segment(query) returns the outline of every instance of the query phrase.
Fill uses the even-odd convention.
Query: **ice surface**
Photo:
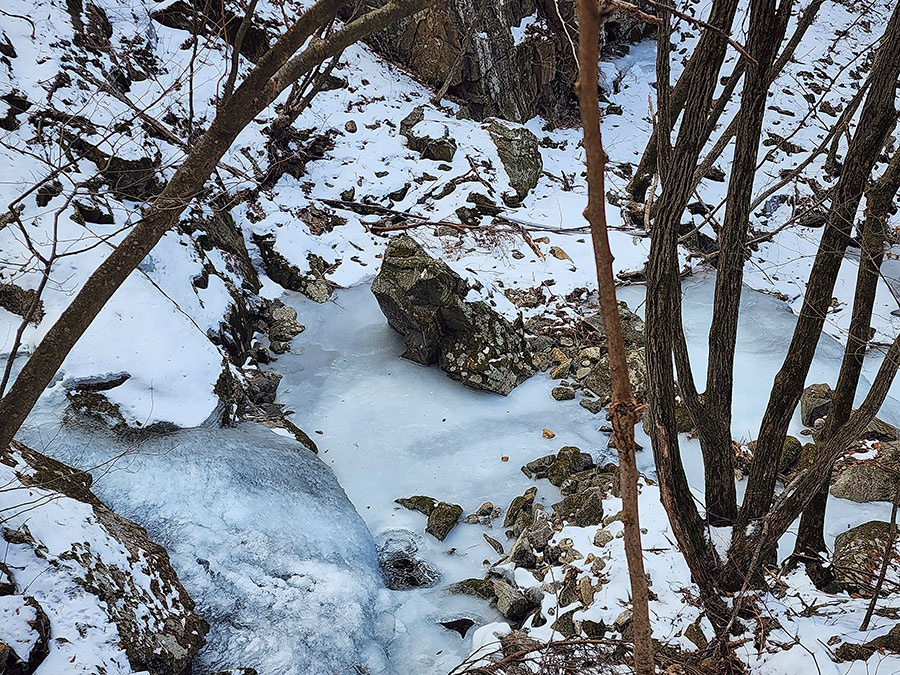
[[[345,496],[330,470],[306,449],[259,426],[248,424],[231,429],[190,429],[156,437],[128,448],[104,434],[68,431],[42,444],[51,426],[32,427],[22,440],[77,467],[96,467],[94,492],[120,513],[146,526],[151,536],[169,550],[173,564],[201,614],[212,624],[207,646],[199,655],[199,670],[249,666],[269,675],[341,672],[357,666],[376,674],[388,671],[383,647],[393,630],[388,615],[379,616],[380,595],[384,593],[369,532]],[[124,450],[127,454],[110,464]]]

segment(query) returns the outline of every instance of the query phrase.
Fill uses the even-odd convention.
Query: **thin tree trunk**
[[[598,87],[598,44],[600,27],[613,10],[608,5],[598,6],[596,0],[578,0],[579,33],[578,54],[579,73],[576,89],[579,97],[587,167],[588,202],[584,214],[590,226],[597,271],[600,306],[607,338],[612,394],[611,413],[615,444],[618,451],[625,549],[631,586],[635,671],[638,675],[651,675],[655,672],[648,603],[649,599],[648,584],[644,570],[638,507],[638,474],[635,457],[634,427],[640,420],[644,407],[636,404],[632,393],[616,295],[605,211],[605,184],[604,175],[607,159],[602,143],[599,114]]]
[[[792,0],[783,0],[778,8],[775,0],[753,0],[750,10],[748,48],[758,65],[747,67],[739,112],[736,118],[736,143],[728,187],[726,212],[719,233],[719,248],[712,321],[708,338],[709,357],[703,409],[705,419],[698,426],[704,458],[707,516],[710,523],[716,525],[731,525],[737,517],[737,508],[731,431],[734,358],[745,258],[745,242],[749,226],[750,206],[767,95],[771,81],[770,72],[777,48],[782,43]]]
[[[773,497],[781,451],[789,423],[801,395],[831,300],[834,286],[850,237],[850,233],[866,182],[887,136],[896,121],[895,87],[900,70],[900,4],[891,16],[869,77],[870,86],[853,139],[848,150],[843,172],[836,187],[828,219],[809,278],[803,304],[786,358],[775,379],[766,410],[761,423],[754,459],[751,465],[747,491],[737,524],[734,529],[733,546],[744,539],[747,526],[768,511]],[[731,587],[740,587],[740,578],[732,578],[726,581]]]
[[[114,293],[177,220],[194,196],[199,194],[212,171],[240,132],[294,80],[363,37],[429,5],[434,0],[394,0],[352,22],[326,39],[313,42],[299,54],[294,54],[320,26],[332,19],[344,4],[344,0],[319,0],[296,21],[261,59],[216,116],[207,132],[203,134],[162,192],[147,209],[144,216],[125,238],[88,279],[37,347],[22,369],[8,393],[0,401],[0,447],[7,447],[38,399],[78,340]]]
[[[861,228],[861,246],[852,316],[843,359],[828,416],[819,445],[830,438],[850,417],[870,337],[871,321],[880,273],[886,229],[885,223],[894,198],[900,188],[900,151],[896,151],[882,177],[866,190],[866,217]],[[828,480],[802,513],[794,554],[813,555],[826,550],[824,539],[824,521],[829,485]]]
[[[677,150],[671,147],[671,98],[669,88],[669,64],[670,32],[668,12],[662,11],[658,38],[657,69],[658,96],[657,139],[663,188],[660,207],[652,233],[650,253],[647,266],[646,352],[648,371],[651,438],[661,497],[674,535],[700,593],[709,618],[718,631],[728,620],[728,612],[718,593],[718,557],[706,534],[705,525],[697,509],[681,460],[675,422],[675,388],[672,368],[673,328],[681,306],[677,265],[677,240],[679,219],[687,200],[684,185],[676,185],[679,178],[685,175],[672,166],[683,161],[685,166],[694,166],[696,154],[691,158],[681,148],[689,144],[690,137],[683,141],[680,134]],[[685,134],[702,124],[702,110],[713,94],[708,78],[694,78],[695,96],[689,98],[681,133]],[[724,54],[724,40],[720,52],[711,54],[711,62],[705,65],[705,71],[714,78]]]

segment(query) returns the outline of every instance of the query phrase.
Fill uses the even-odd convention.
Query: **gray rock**
[[[297,321],[298,316],[296,310],[275,299],[266,307],[265,316],[268,329],[268,336],[271,342],[289,343],[292,339],[305,330],[304,326]]]
[[[448,587],[448,592],[452,594],[474,596],[489,601],[494,601],[497,596],[494,586],[494,581],[487,579],[470,578],[456,583]]]
[[[575,392],[573,388],[560,386],[552,388],[551,394],[554,399],[558,401],[562,401],[573,400],[575,397]]]
[[[505,581],[495,579],[493,582],[493,589],[497,599],[497,609],[504,617],[514,622],[518,622],[525,618],[529,612],[533,610],[536,605],[520,590]]]
[[[899,479],[896,469],[900,466],[900,442],[885,442],[880,444],[874,459],[860,461],[844,466],[837,466],[830,491],[833,496],[861,503],[875,501],[892,501]]]
[[[390,325],[403,335],[406,348],[403,357],[424,365],[437,364],[452,378],[470,387],[505,395],[535,372],[522,326],[508,321],[482,302],[465,302],[468,286],[464,280],[444,263],[429,256],[420,245],[406,234],[392,239],[385,253],[381,270],[372,285],[372,290]]]
[[[633,394],[636,400],[640,402],[646,400],[648,391],[646,361],[643,348],[634,348],[627,353],[628,372]],[[611,386],[609,369],[608,356],[604,355],[599,362],[592,367],[592,371],[584,380],[584,385],[602,400],[608,400],[611,396]]]
[[[488,131],[508,176],[510,185],[515,192],[515,201],[521,201],[538,184],[543,168],[543,163],[536,136],[528,130],[499,120],[491,120],[488,126]]]
[[[442,135],[437,137],[424,133],[421,129],[417,132],[416,127],[424,121],[424,114],[425,108],[423,104],[413,109],[400,123],[400,134],[405,137],[409,148],[419,153],[423,158],[438,161],[451,161],[457,149],[457,143],[449,134],[449,129],[443,124]]]
[[[644,322],[640,317],[630,310],[624,301],[619,301],[618,306],[621,326],[626,347],[630,349],[644,346]],[[603,315],[599,312],[584,319],[585,323],[596,330],[601,336],[606,337],[606,330],[603,321]],[[601,355],[592,350],[589,358],[599,359]]]
[[[805,388],[801,396],[800,402],[801,410],[801,420],[804,425],[808,426],[812,426],[816,419],[827,416],[829,410],[833,394],[831,387],[826,383],[820,383],[811,385]]]

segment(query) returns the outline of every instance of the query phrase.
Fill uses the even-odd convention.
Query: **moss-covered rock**
[[[448,587],[448,593],[473,596],[492,602],[496,600],[496,595],[492,580],[484,579],[470,578],[456,583]]]
[[[800,459],[802,451],[802,444],[800,440],[794,436],[788,435],[784,440],[779,466],[779,473],[786,474],[790,472]]]
[[[892,501],[899,480],[897,472],[900,467],[900,442],[884,442],[878,444],[875,456],[865,460],[857,460],[849,459],[838,464],[835,469],[830,491],[833,496],[861,503],[875,501]]]
[[[428,520],[425,529],[426,533],[430,534],[440,541],[443,541],[456,526],[463,514],[463,510],[461,506],[445,502],[439,502],[434,508],[428,516]]]
[[[871,596],[880,566],[884,557],[889,539],[889,523],[881,521],[869,521],[839,534],[835,539],[832,563],[835,575],[835,581],[849,593],[866,597]],[[892,565],[893,573],[896,574],[896,565]]]
[[[433,512],[438,503],[434,498],[422,495],[417,495],[407,498],[400,498],[395,500],[395,503],[399,504],[405,508],[416,511],[428,516]]]
[[[627,352],[627,362],[629,378],[635,399],[640,402],[645,401],[648,393],[646,360],[643,348],[635,348]],[[609,400],[611,396],[611,386],[608,355],[604,355],[599,362],[592,367],[591,371],[584,379],[584,385],[603,401]]]

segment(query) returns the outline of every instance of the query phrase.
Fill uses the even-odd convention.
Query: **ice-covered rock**
[[[197,428],[147,436],[131,454],[110,433],[100,430],[90,434],[73,429],[55,439],[46,451],[82,468],[100,467],[94,491],[119,512],[141,523],[170,553],[172,565],[210,626],[207,644],[195,661],[200,673],[232,668],[251,668],[268,675],[304,675],[315,672],[352,672],[355,667],[377,674],[388,670],[384,648],[393,633],[391,623],[377,620],[384,589],[372,537],[330,470],[319,458],[294,440],[277,435],[254,423],[227,429]]]
[[[1,672],[72,673],[128,673],[145,670],[152,675],[169,675],[186,671],[203,643],[208,627],[171,566],[166,550],[152,541],[142,527],[107,508],[91,491],[91,475],[72,468],[17,443],[0,452],[0,510],[3,514],[5,573],[14,592],[0,599],[0,641],[11,649],[0,662]]]

